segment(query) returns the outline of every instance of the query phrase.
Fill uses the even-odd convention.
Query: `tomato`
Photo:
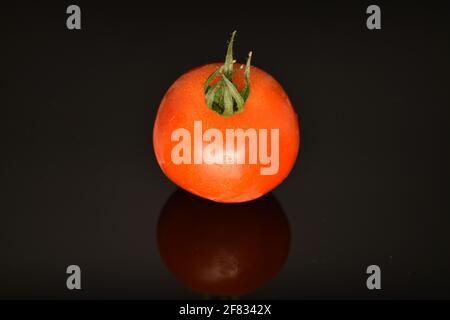
[[[196,195],[219,202],[244,202],[260,197],[273,189],[287,177],[295,163],[298,154],[300,138],[298,118],[287,95],[280,84],[265,71],[250,65],[250,57],[245,65],[233,63],[232,52],[234,33],[228,49],[225,64],[207,64],[189,71],[176,80],[166,93],[159,107],[153,130],[153,144],[156,158],[162,170],[170,180],[182,188]]]
[[[206,200],[179,189],[169,199],[163,209],[158,222],[157,231],[157,241],[160,254],[167,267],[180,282],[197,293],[228,297],[244,295],[254,291],[262,286],[278,274],[288,257],[290,242],[290,229],[287,219],[275,197],[270,193],[254,201],[235,204],[223,204]]]

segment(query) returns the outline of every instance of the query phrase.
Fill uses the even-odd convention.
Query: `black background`
[[[288,261],[276,278],[246,298],[279,299],[316,298],[450,298],[448,143],[449,100],[449,9],[442,4],[426,2],[376,2],[382,8],[382,30],[368,31],[365,11],[370,2],[322,3],[230,3],[231,10],[219,4],[154,4],[150,2],[78,2],[82,10],[82,31],[67,31],[65,10],[70,3],[0,4],[0,101],[1,111],[0,298],[199,298],[175,280],[160,259],[154,236],[161,208],[176,188],[160,171],[152,151],[152,127],[159,103],[170,84],[182,73],[200,64],[222,61],[230,31],[238,30],[235,55],[242,62],[251,49],[254,53],[254,64],[272,74],[284,86],[301,120],[301,149],[297,164],[285,182],[274,191],[290,222],[292,242]],[[65,268],[71,264],[81,265],[83,291],[67,291]],[[367,291],[365,268],[372,263],[382,268],[382,291]]]

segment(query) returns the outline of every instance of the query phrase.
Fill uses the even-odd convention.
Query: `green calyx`
[[[206,103],[209,108],[223,116],[231,116],[244,110],[244,105],[248,98],[250,93],[250,65],[252,54],[252,52],[249,53],[246,64],[244,74],[244,87],[239,91],[237,87],[233,82],[233,75],[234,73],[233,66],[236,62],[233,58],[233,44],[236,32],[234,31],[229,42],[226,56],[225,63],[209,76],[205,83],[204,88]],[[219,80],[212,85],[210,84],[219,76]]]

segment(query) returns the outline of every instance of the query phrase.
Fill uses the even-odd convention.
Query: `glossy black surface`
[[[367,2],[350,5],[321,3],[313,6],[298,2],[294,8],[279,4],[236,7],[231,16],[208,11],[208,7],[158,7],[149,3],[82,3],[82,31],[71,32],[65,26],[67,4],[1,4],[0,12],[1,195],[0,208],[0,298],[200,298],[177,281],[161,261],[156,242],[156,229],[161,210],[176,187],[161,173],[152,151],[152,126],[159,102],[170,84],[182,73],[198,65],[223,59],[227,37],[237,28],[236,57],[242,61],[250,49],[254,51],[254,64],[272,74],[284,86],[301,120],[301,151],[291,175],[274,192],[290,224],[291,242],[288,261],[274,279],[245,298],[450,298],[448,141],[449,111],[449,9],[440,5],[409,3],[382,4],[382,30],[371,32],[365,26]],[[82,292],[70,292],[65,288],[67,265],[76,264],[82,268]],[[382,268],[382,291],[366,290],[366,266],[377,263]]]

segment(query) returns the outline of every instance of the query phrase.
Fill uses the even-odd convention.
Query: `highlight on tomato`
[[[251,65],[252,53],[250,53],[245,65],[236,63],[233,57],[233,47],[235,32],[233,32],[228,46],[225,62],[207,64],[188,71],[176,80],[166,93],[159,106],[153,130],[153,144],[156,158],[162,170],[169,179],[182,188],[196,195],[218,202],[243,202],[258,198],[272,190],[287,177],[294,165],[299,151],[300,135],[298,118],[287,95],[280,84],[266,72]]]
[[[290,246],[290,229],[288,221],[279,203],[271,193],[251,202],[228,204],[227,205],[199,198],[179,188],[169,199],[162,210],[157,227],[157,241],[159,252],[167,268],[182,284],[199,294],[216,297],[236,297],[251,293],[263,286],[277,275],[287,260]]]

